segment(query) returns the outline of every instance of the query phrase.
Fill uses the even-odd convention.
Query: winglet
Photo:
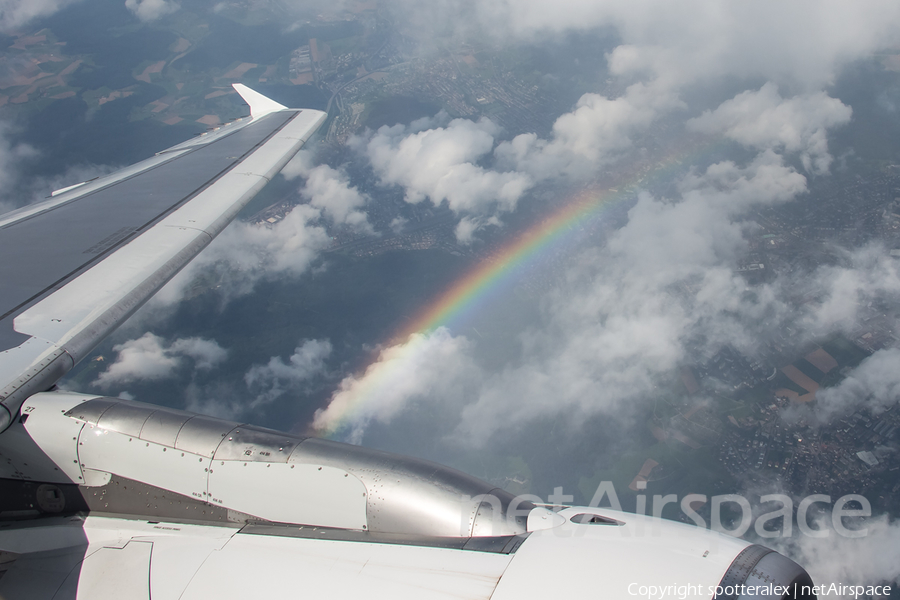
[[[236,83],[232,86],[249,106],[252,118],[259,118],[273,112],[286,109],[288,108],[240,83]]]

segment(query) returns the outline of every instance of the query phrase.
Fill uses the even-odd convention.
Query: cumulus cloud
[[[340,432],[356,443],[360,442],[368,424],[373,421],[387,423],[402,410],[417,402],[461,403],[481,377],[481,371],[469,354],[471,347],[469,340],[462,336],[454,336],[445,328],[440,328],[428,334],[414,334],[405,342],[382,350],[378,359],[360,376],[350,376],[344,379],[326,407],[315,412],[313,427],[324,433]]]
[[[0,214],[37,202],[43,201],[55,191],[71,185],[106,175],[114,171],[115,167],[104,165],[83,164],[69,165],[63,172],[31,180],[25,180],[22,176],[23,170],[40,160],[41,152],[26,142],[16,141],[17,126],[11,123],[0,121]]]
[[[163,338],[148,332],[139,338],[116,345],[112,348],[117,354],[116,360],[105,369],[95,380],[94,385],[107,389],[113,385],[139,381],[166,379],[174,376],[176,372],[184,363],[184,357],[192,359],[196,369],[209,370],[225,360],[228,352],[219,346],[217,342],[200,338],[181,338],[167,345]]]
[[[597,168],[621,158],[620,153],[631,146],[635,135],[642,133],[660,116],[685,105],[672,90],[668,89],[658,80],[649,84],[639,83],[630,86],[622,96],[614,99],[594,93],[583,94],[574,110],[559,117],[554,123],[551,138],[546,140],[532,133],[521,134],[497,147],[495,153],[502,164],[541,179],[565,174],[579,176],[591,175]]]
[[[80,0],[0,0],[0,32],[12,33],[37,18],[50,16],[66,6],[74,3]]]
[[[828,586],[833,583],[848,585],[872,586],[887,583],[895,584],[900,583],[900,564],[896,559],[896,549],[900,543],[900,523],[884,516],[865,519],[866,536],[858,537],[847,537],[836,532],[830,523],[818,523],[816,527],[829,535],[826,539],[800,535],[779,545],[778,550],[791,557],[806,568],[815,584]],[[836,597],[855,597],[840,595]]]
[[[259,281],[276,279],[283,276],[296,277],[308,271],[324,249],[331,245],[332,241],[325,227],[326,221],[336,225],[348,226],[360,233],[375,233],[363,209],[369,197],[350,184],[348,176],[342,171],[326,165],[313,165],[312,155],[306,150],[301,150],[285,167],[282,173],[287,179],[306,178],[305,184],[298,191],[309,203],[295,206],[280,220],[273,224],[238,221],[231,224],[193,261],[153,298],[150,309],[169,307],[182,299],[187,288],[200,273],[217,270],[221,280],[219,289],[226,301],[231,298],[249,293]]]
[[[312,166],[312,157],[309,151],[301,150],[283,169],[282,174],[289,180],[301,177],[306,179],[305,185],[300,190],[301,195],[314,207],[319,209],[335,225],[347,225],[361,233],[373,233],[373,229],[364,212],[360,210],[369,200],[368,196],[350,184],[348,176],[342,171],[323,164],[316,166]]]
[[[533,133],[524,133],[497,145],[498,127],[486,117],[478,120],[451,119],[443,112],[430,119],[421,119],[408,126],[381,127],[378,131],[352,140],[351,144],[367,158],[382,185],[397,185],[404,189],[406,202],[415,204],[427,199],[437,206],[444,202],[461,217],[456,229],[457,241],[470,244],[478,230],[489,224],[499,224],[500,215],[514,210],[522,196],[542,180],[563,176],[586,178],[594,176],[599,168],[620,159],[623,152],[661,116],[685,106],[675,93],[656,82],[633,84],[622,96],[613,99],[599,94],[583,94],[573,111],[564,114],[555,121],[550,138],[544,139]]]
[[[444,398],[447,391],[463,385],[467,391],[455,437],[473,445],[483,443],[495,432],[513,430],[539,418],[561,414],[574,425],[595,414],[627,414],[629,407],[653,395],[661,377],[687,360],[688,349],[711,354],[727,343],[752,349],[756,342],[757,324],[768,319],[774,328],[789,312],[786,304],[769,285],[750,290],[744,280],[734,272],[737,257],[746,249],[740,216],[752,207],[787,201],[806,190],[806,180],[772,151],[764,151],[746,166],[722,161],[681,179],[678,198],[658,198],[644,192],[629,213],[628,223],[613,234],[605,246],[586,251],[569,269],[566,279],[545,299],[542,319],[528,325],[521,335],[521,353],[493,373],[480,373],[474,366],[472,342],[461,343],[447,332],[414,338],[386,350],[363,375],[346,379],[327,407],[316,416],[316,425],[325,429],[348,414],[357,415],[351,439],[361,440],[366,424],[374,419],[385,422],[429,388],[432,397]],[[394,385],[380,385],[390,375],[399,379]]]
[[[220,268],[222,281],[220,289],[225,300],[249,293],[259,281],[284,276],[295,277],[307,271],[323,249],[329,247],[331,240],[324,228],[318,224],[321,214],[317,209],[308,205],[297,205],[283,219],[274,224],[257,224],[240,221],[233,223],[224,231],[193,261],[158,293],[152,301],[151,309],[170,306],[183,298],[186,290],[200,273]]]
[[[366,214],[358,209],[367,202],[367,197],[349,184],[346,175],[326,165],[320,165],[313,168],[307,175],[307,182],[301,193],[309,202],[313,206],[321,209],[330,220],[339,224],[346,224],[361,232],[373,233],[373,229],[367,220]]]
[[[328,340],[304,340],[295,350],[286,363],[280,356],[271,357],[266,365],[255,365],[248,370],[244,377],[247,387],[257,395],[250,405],[250,409],[273,401],[287,391],[324,373],[326,367],[325,362],[333,348]]]
[[[460,37],[474,33],[500,41],[519,40],[533,41],[566,31],[587,31],[603,28],[614,30],[621,42],[610,55],[609,62],[613,73],[621,76],[663,77],[680,85],[722,77],[761,78],[816,89],[831,82],[839,68],[895,41],[900,21],[900,6],[888,0],[874,0],[852,5],[835,0],[785,3],[771,0],[749,4],[722,4],[713,0],[696,0],[675,4],[658,0],[593,2],[589,0],[569,0],[559,3],[534,0],[512,3],[502,0],[489,0],[472,4],[466,0],[447,0],[433,5],[397,0],[396,11],[412,20],[411,34],[418,34],[424,45],[453,27]]]
[[[142,21],[147,22],[155,21],[164,16],[172,13],[176,11],[180,8],[176,3],[169,0],[126,0],[124,5]]]
[[[811,278],[822,299],[808,315],[807,327],[821,333],[832,331],[849,332],[858,325],[857,318],[861,306],[877,298],[896,297],[900,292],[900,269],[896,260],[891,257],[887,248],[882,243],[871,243],[859,248],[843,251],[838,264],[822,266],[814,271]]]
[[[862,409],[877,415],[896,404],[900,398],[900,349],[889,348],[877,351],[867,358],[836,386],[817,390],[815,402],[810,406],[802,407],[792,412],[806,416],[811,416],[813,421],[826,422]]]
[[[720,133],[744,145],[759,149],[782,149],[790,153],[798,153],[806,170],[820,174],[828,171],[832,158],[828,152],[827,130],[849,122],[852,112],[851,108],[821,92],[785,99],[781,97],[775,84],[767,83],[757,91],[746,91],[723,103],[713,111],[708,111],[687,123],[688,129],[705,133]]]
[[[407,126],[399,125],[382,127],[365,139],[357,138],[351,143],[365,154],[382,184],[403,186],[407,202],[415,204],[428,199],[436,206],[446,201],[452,211],[483,214],[495,211],[508,211],[514,209],[522,194],[533,185],[532,179],[525,173],[494,171],[475,164],[483,157],[492,153],[495,136],[499,131],[496,125],[485,117],[477,121],[462,119],[447,120],[446,114],[441,113],[434,120],[424,119]]]
[[[6,122],[0,122],[0,191],[0,214],[21,206],[22,202],[20,198],[10,193],[18,190],[20,170],[24,162],[38,157],[38,150],[26,143],[12,141],[13,126]]]

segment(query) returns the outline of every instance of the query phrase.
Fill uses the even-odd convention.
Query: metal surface
[[[90,488],[73,484],[56,484],[50,489],[47,484],[18,480],[0,479],[0,523],[51,516],[83,514],[124,516],[149,520],[230,526],[239,526],[251,523],[266,523],[247,514],[213,505],[203,501],[144,483],[113,475],[105,486]]]
[[[248,425],[243,425],[231,432],[221,443],[215,453],[214,459],[220,461],[224,460],[286,463],[297,445],[303,441],[305,437],[295,436],[268,429],[261,428]]]
[[[240,533],[253,535],[272,536],[365,543],[392,544],[411,546],[442,548],[501,554],[513,554],[527,538],[528,534],[513,536],[483,537],[472,537],[468,538],[373,532],[320,527],[297,527],[251,523],[241,528]]]
[[[346,470],[326,466],[246,461],[229,461],[213,460],[208,479],[208,498],[212,503],[244,512],[269,521],[362,530],[367,529],[366,488],[356,477],[350,476]]]
[[[708,530],[672,521],[602,508],[570,507],[555,513],[562,518],[556,527],[531,533],[518,549],[490,600],[520,600],[524,598],[599,598],[622,599],[647,597],[646,586],[653,585],[678,591],[674,595],[685,600],[711,600],[717,584],[734,559],[748,544],[743,541]],[[585,513],[597,514],[622,522],[622,526],[598,526],[594,524],[573,522],[570,517]]]
[[[201,415],[195,415],[186,421],[181,427],[178,433],[175,444],[176,449],[211,458],[215,455],[216,450],[226,437],[235,429],[241,426],[237,423]]]
[[[24,341],[13,330],[13,318],[27,307],[65,283],[186,202],[252,152],[296,115],[297,111],[286,111],[267,115],[251,126],[239,129],[230,135],[196,148],[134,175],[36,214],[0,226],[0,255],[6,257],[0,266],[0,351],[15,346]]]
[[[746,548],[734,559],[719,584],[720,593],[715,596],[714,600],[749,600],[753,598],[761,600],[779,600],[786,598],[805,600],[815,600],[816,596],[809,593],[808,589],[813,587],[812,581],[807,572],[795,562],[780,554],[763,546],[751,545]],[[785,594],[774,594],[776,588],[772,587],[773,594],[763,592],[769,585],[788,588],[789,592]],[[744,594],[740,591],[751,587],[753,594]]]
[[[461,538],[518,535],[528,531],[528,515],[537,508],[527,500],[518,504],[511,494],[486,482],[435,463],[326,440],[299,437],[270,430],[121,399],[93,397],[84,402],[78,393],[49,393],[35,396],[33,401],[51,406],[77,406],[67,411],[55,409],[41,419],[60,419],[82,429],[78,438],[77,463],[85,473],[98,470],[99,476],[83,483],[104,482],[103,473],[139,481],[269,521],[390,533]],[[52,443],[41,437],[39,444]]]
[[[58,566],[37,553],[90,544],[83,556],[98,556],[98,569],[84,560],[77,586],[102,582],[97,574],[127,558],[144,579],[145,547],[128,556],[116,553],[136,542],[153,545],[149,575],[155,597],[190,598],[278,597],[300,589],[309,597],[409,599],[456,597],[513,600],[529,597],[630,597],[649,572],[665,585],[695,585],[685,598],[709,600],[715,585],[811,584],[804,570],[781,555],[716,532],[656,518],[600,508],[572,507],[554,513],[542,507],[530,507],[526,534],[488,535],[489,529],[522,527],[510,498],[486,483],[433,463],[323,440],[305,438],[294,447],[287,461],[213,459],[100,426],[105,423],[134,431],[137,421],[153,407],[123,400],[59,392],[38,394],[23,407],[27,411],[0,440],[0,450],[18,435],[31,434],[35,455],[46,447],[61,462],[74,456],[68,428],[78,432],[77,458],[85,470],[114,473],[106,484],[99,487],[38,481],[0,481],[0,550],[17,554],[8,573],[21,573],[20,565],[34,565],[29,584],[41,581],[40,571]],[[159,413],[173,416],[156,428],[178,443],[190,441],[200,451],[213,453],[227,441],[220,457],[232,456],[236,447],[257,450],[301,438],[222,421],[157,407],[140,427]],[[309,527],[292,519],[327,522],[333,516],[349,519],[341,528]],[[260,514],[271,514],[284,523],[258,522]],[[221,503],[204,488],[228,496]],[[123,582],[122,591],[134,586],[136,579]],[[47,576],[58,588],[62,579]]]
[[[30,396],[35,393],[46,391],[52,383],[59,379],[74,366],[75,361],[65,350],[58,348],[48,342],[31,338],[24,345],[37,347],[38,360],[29,365],[12,381],[0,391],[0,432],[4,431],[12,421],[17,408]],[[0,352],[0,360],[7,358],[8,352]]]
[[[321,464],[345,469],[364,483],[368,491],[368,522],[370,531],[422,534],[459,537],[516,535],[527,531],[527,514],[536,507],[526,500],[517,504],[513,495],[488,483],[456,470],[428,461],[320,439],[310,438],[301,443],[289,459],[289,463]]]
[[[289,109],[221,128],[159,156],[91,182],[9,216],[0,217],[0,248],[7,260],[0,264],[0,433],[8,427],[23,402],[32,394],[47,390],[201,251],[294,155],[326,118],[323,112]]]
[[[112,407],[121,404],[118,398],[99,397],[99,396],[87,400],[78,404],[63,414],[68,417],[94,425],[98,424],[103,413]]]
[[[184,423],[188,421],[193,415],[190,413],[173,409],[167,409],[163,410],[158,408],[147,419],[144,423],[139,436],[143,440],[171,447],[175,447],[176,439]]]
[[[246,534],[238,533],[219,551],[210,554],[179,598],[189,600],[304,597],[337,600],[363,599],[368,600],[489,600],[510,563],[518,560],[517,555],[483,552],[469,552],[456,549],[393,544],[361,543]]]
[[[150,415],[155,411],[155,407],[147,405],[117,403],[105,411],[97,422],[97,426],[102,428],[137,437],[141,434],[144,424]]]
[[[132,540],[119,547],[101,547],[87,554],[77,569],[72,569],[58,592],[54,595],[54,599],[65,599],[118,600],[126,598],[130,600],[150,600],[150,567],[153,542]]]

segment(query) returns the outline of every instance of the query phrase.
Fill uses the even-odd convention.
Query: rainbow
[[[553,213],[531,226],[469,272],[458,279],[392,337],[394,353],[405,353],[407,360],[393,360],[391,366],[376,363],[370,366],[349,399],[345,390],[336,393],[332,401],[340,395],[340,406],[330,405],[325,409],[332,413],[328,427],[318,432],[332,437],[343,430],[352,417],[360,412],[368,402],[376,400],[405,377],[402,365],[409,365],[413,337],[432,332],[441,327],[459,331],[469,317],[499,298],[528,272],[540,266],[544,259],[566,244],[573,243],[571,231],[590,227],[612,208],[634,198],[634,188],[672,177],[681,166],[706,157],[721,146],[721,142],[711,144],[707,141],[668,155],[654,165],[622,176],[617,188],[588,187],[575,194]]]
[[[456,281],[409,323],[397,337],[403,341],[415,333],[428,333],[443,325],[452,329],[481,307],[496,299],[516,283],[526,273],[535,268],[553,250],[568,242],[571,230],[585,225],[599,218],[611,207],[632,196],[614,189],[600,190],[589,189],[580,192],[555,213],[533,225],[510,242]]]
[[[469,315],[499,296],[526,273],[540,264],[544,258],[563,245],[571,242],[570,231],[589,226],[599,220],[609,209],[633,198],[635,188],[669,178],[683,165],[706,159],[723,145],[721,141],[696,140],[667,155],[652,166],[619,177],[620,183],[614,188],[588,187],[575,194],[553,213],[521,233],[492,256],[456,281],[432,302],[392,339],[404,341],[413,333],[427,333],[443,325],[453,329]]]

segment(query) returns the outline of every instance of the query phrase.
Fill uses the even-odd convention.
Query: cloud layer
[[[291,389],[296,389],[303,384],[323,374],[326,369],[325,362],[333,350],[328,340],[304,340],[295,350],[286,362],[279,356],[271,357],[268,363],[251,367],[244,376],[244,381],[247,387],[256,397],[247,405],[249,410],[269,403]]]
[[[0,31],[11,33],[26,25],[35,19],[51,15],[65,7],[80,0],[0,0]]]
[[[827,139],[827,130],[849,122],[852,112],[851,108],[822,92],[783,99],[774,84],[768,83],[757,91],[746,91],[723,103],[717,108],[687,122],[688,129],[709,134],[722,134],[744,145],[759,149],[771,148],[799,154],[806,170],[818,174],[827,173],[832,159],[828,152]]]
[[[148,332],[138,339],[130,340],[114,346],[113,351],[117,353],[117,358],[96,379],[93,384],[107,390],[113,386],[134,382],[164,379],[174,377],[177,370],[183,366],[186,358],[192,359],[194,369],[207,370],[215,367],[227,358],[227,351],[214,341],[195,337],[177,339],[168,345],[161,337]]]
[[[170,0],[125,0],[125,6],[142,21],[147,22],[151,22],[159,19],[178,10],[179,6],[174,2]]]

